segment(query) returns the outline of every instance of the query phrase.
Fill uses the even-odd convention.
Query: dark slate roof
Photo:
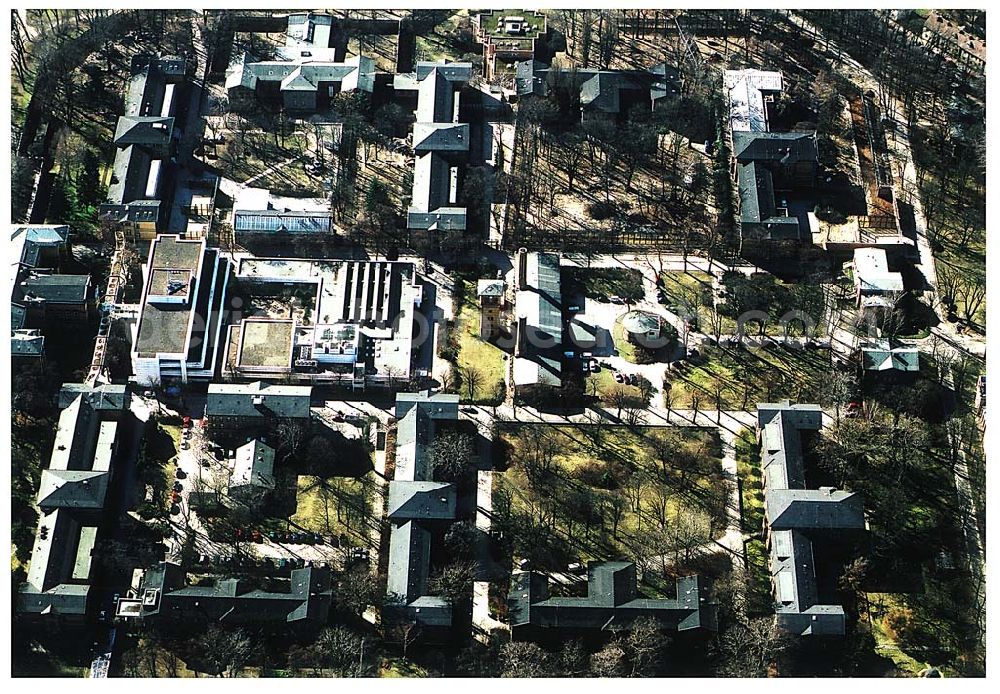
[[[680,93],[680,84],[681,80],[679,70],[662,62],[652,66],[649,70],[654,79],[650,89],[650,97],[654,102],[659,99],[675,96]]]
[[[15,330],[23,328],[26,320],[26,310],[24,306],[12,303],[11,306],[11,329]]]
[[[740,210],[742,226],[749,232],[773,239],[798,239],[800,235],[800,226],[798,218],[793,216],[779,216],[776,209],[772,175],[767,167],[756,161],[738,164],[738,189],[741,206]]]
[[[518,96],[547,96],[549,89],[548,80],[550,74],[559,74],[561,79],[572,80],[579,92],[581,108],[615,115],[621,111],[621,94],[623,90],[638,91],[647,90],[652,101],[680,93],[680,80],[678,71],[664,63],[659,63],[646,70],[611,70],[577,69],[554,70],[549,66],[534,59],[515,63],[515,85]]]
[[[415,152],[436,151],[469,151],[469,125],[465,123],[446,123],[415,123],[413,133],[413,148]]]
[[[454,486],[448,483],[425,481],[392,481],[389,485],[389,493],[387,515],[391,520],[439,520],[454,519],[456,514],[456,492]]]
[[[248,384],[209,384],[205,413],[207,417],[217,416],[259,418],[270,417],[297,419],[307,419],[310,415],[311,386],[294,386],[272,385],[260,381]]]
[[[580,87],[580,103],[583,108],[612,114],[616,114],[621,110],[620,101],[620,91],[631,86],[625,76],[618,72],[600,71],[584,80]]]
[[[121,428],[113,407],[94,407],[92,393],[81,390],[61,411],[49,464],[42,472],[37,498],[40,512],[26,580],[19,588],[17,602],[19,611],[38,614],[84,615],[86,611],[89,586],[82,583],[90,579],[92,549],[98,534],[114,461],[115,447]]]
[[[332,599],[331,576],[328,568],[308,567],[292,570],[287,592],[271,592],[253,588],[238,579],[218,579],[213,585],[187,587],[185,574],[179,565],[167,561],[145,571],[141,589],[144,600],[141,616],[175,620],[214,621],[229,624],[241,624],[272,621],[297,622],[306,620],[321,623],[326,620]]]
[[[91,279],[89,275],[61,275],[33,274],[23,281],[21,285],[25,300],[35,299],[58,304],[84,304],[93,296],[90,290],[91,284]]]
[[[411,409],[419,407],[422,412],[432,419],[438,419],[453,420],[458,418],[460,398],[459,394],[433,393],[428,390],[414,392],[405,392],[396,394],[394,416],[401,421]]]
[[[30,267],[37,267],[39,251],[43,248],[56,248],[66,244],[69,233],[69,227],[65,225],[23,225],[13,227],[11,234],[12,262],[19,262]]]
[[[107,196],[107,204],[114,205],[127,204],[147,197],[145,194],[149,175],[153,159],[149,151],[140,146],[130,144],[117,150],[112,171],[112,180],[109,186]],[[160,175],[164,174],[161,169]]]
[[[281,91],[317,91],[322,83],[329,82],[341,84],[341,89],[346,92],[355,89],[369,92],[373,91],[376,71],[373,59],[365,56],[356,56],[344,62],[311,61],[307,58],[294,61],[275,61],[247,62],[235,67],[228,77],[226,83],[227,88],[242,87],[249,89],[256,89],[259,82],[280,82]]]
[[[427,582],[430,560],[430,549],[431,539],[429,531],[415,521],[410,520],[398,525],[394,525],[391,530],[389,546],[389,557],[387,581],[387,602],[408,604],[427,592]]]
[[[58,405],[60,409],[68,407],[77,397],[83,396],[85,402],[92,408],[96,410],[122,410],[128,407],[130,400],[130,393],[127,386],[123,384],[104,384],[91,386],[85,383],[66,383],[60,388]]]
[[[784,164],[790,164],[803,161],[816,162],[818,155],[816,132],[745,132],[737,131],[732,134],[734,155],[739,162],[758,161],[766,161]]]
[[[920,370],[919,348],[914,345],[907,345],[888,338],[884,338],[870,341],[861,347],[863,365],[866,370],[881,371],[891,370],[912,372]]]
[[[43,469],[38,497],[38,506],[44,509],[63,508],[92,509],[101,509],[104,505],[110,480],[110,473],[106,471]]]
[[[702,578],[695,576],[681,577],[677,582],[677,599],[644,599],[637,594],[635,565],[630,562],[592,562],[588,569],[588,594],[586,598],[549,597],[547,577],[535,572],[514,573],[508,597],[509,617],[512,628],[536,627],[551,629],[596,630],[616,631],[627,629],[640,617],[653,617],[662,628],[683,631],[694,629],[717,630],[716,604],[708,598],[708,586]]]
[[[547,92],[545,76],[548,66],[536,60],[528,60],[515,63],[515,78],[516,90],[519,96],[533,95],[544,96]]]
[[[766,512],[771,529],[832,530],[863,529],[865,525],[862,500],[859,494],[829,488],[815,490],[791,489],[775,489],[768,491]]]
[[[158,223],[161,215],[161,205],[159,200],[135,200],[126,204],[102,203],[99,208],[99,215],[103,218],[108,218],[121,222],[142,223],[147,222]]]
[[[792,405],[787,401],[773,404],[758,404],[758,428],[764,474],[765,512],[769,535],[770,569],[775,595],[775,608],[779,626],[791,633],[825,635],[843,634],[845,627],[844,611],[840,605],[822,603],[817,586],[815,567],[815,551],[823,546],[814,544],[810,533],[821,533],[825,543],[831,541],[831,534],[863,530],[865,526],[862,498],[858,494],[827,488],[807,491],[801,445],[801,430],[818,430],[822,424],[822,410],[816,405]]]
[[[471,78],[471,63],[419,62],[414,77],[414,83],[397,81],[398,89],[417,89],[416,121],[413,132],[414,151],[419,155],[415,158],[410,207],[407,216],[407,228],[431,231],[466,229],[466,208],[451,205],[451,167],[456,163],[444,155],[468,151],[469,133],[467,124],[458,123],[455,112],[456,90]]]
[[[450,520],[455,518],[456,504],[455,488],[451,485],[432,482],[426,453],[434,438],[437,420],[458,420],[458,395],[435,394],[425,391],[417,393],[399,393],[396,399],[397,432],[396,445],[396,465],[394,479],[390,484],[388,514],[393,524],[390,532],[386,605],[383,613],[389,618],[404,617],[428,626],[445,626],[451,624],[451,608],[442,598],[426,595],[430,564],[431,534],[420,522],[432,520]]]
[[[44,349],[45,337],[38,330],[25,330],[13,329],[11,337],[11,355],[15,357],[38,357],[44,354]]]
[[[17,610],[21,613],[58,616],[82,616],[86,614],[89,591],[90,586],[83,584],[59,584],[48,590],[42,591],[37,590],[28,583],[24,583],[19,586],[17,601]]]
[[[114,138],[115,145],[119,147],[131,145],[142,145],[154,147],[164,147],[170,144],[175,120],[171,117],[151,116],[147,117],[129,116],[121,116],[118,121]]]

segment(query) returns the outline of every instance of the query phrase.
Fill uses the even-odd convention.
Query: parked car
[[[171,503],[174,504],[178,504],[180,500],[180,496],[178,492],[174,490],[171,494]]]
[[[200,462],[200,466],[203,468],[207,468],[211,467],[211,463],[210,461],[206,459],[202,459]]]
[[[190,449],[190,444],[185,438],[181,443],[181,449],[186,450]]]
[[[180,480],[185,478],[187,477],[187,473],[185,473],[183,469],[179,468],[176,468],[175,473],[175,477]]]
[[[621,383],[625,382],[625,378],[621,373],[617,372],[616,371],[613,375],[614,379],[617,383]]]
[[[173,486],[173,491],[178,493],[182,491],[183,490],[183,486],[180,482],[176,481],[175,482]]]
[[[595,373],[600,371],[601,369],[599,362],[595,361],[594,361],[590,363],[590,370]]]
[[[335,422],[342,422],[346,420],[343,413],[336,410],[330,418]]]
[[[321,545],[324,544],[324,540],[323,536],[318,533],[313,533],[312,536],[313,544],[317,544]]]
[[[463,413],[475,415],[478,414],[478,410],[474,407],[464,407],[460,409]]]
[[[254,543],[260,544],[263,543],[263,538],[262,534],[259,530],[255,529],[251,531],[251,537]]]
[[[170,508],[170,514],[172,515],[176,515],[180,513],[180,507],[177,503],[173,503]]]
[[[628,382],[629,384],[634,386],[638,385],[638,376],[635,374],[629,374],[628,377]]]
[[[582,371],[585,373],[589,373],[591,370],[591,362],[589,361],[584,361],[582,364]]]
[[[190,416],[184,416],[182,420],[183,426],[185,429],[189,429],[192,425],[192,421]]]

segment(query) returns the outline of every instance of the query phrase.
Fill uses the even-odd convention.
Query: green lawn
[[[366,544],[369,529],[367,522],[373,514],[373,501],[370,497],[371,487],[360,478],[341,477],[323,478],[300,474],[297,479],[296,511],[290,519],[292,524],[308,531],[334,537],[347,536],[354,545]]]
[[[668,300],[667,308],[675,313],[688,312],[697,315],[700,329],[704,332],[708,332],[710,323],[711,311],[713,304],[712,277],[709,273],[700,271],[667,271],[660,274],[663,283],[662,289]]]
[[[631,363],[637,363],[635,346],[625,337],[624,330],[620,318],[617,318],[613,326],[612,335],[615,349],[620,357]]]
[[[585,393],[593,396],[606,403],[610,402],[611,394],[619,388],[623,390],[632,402],[629,406],[644,407],[640,389],[631,385],[618,383],[614,380],[613,373],[609,368],[602,368],[600,372],[588,374],[585,381]]]
[[[743,531],[747,533],[758,533],[762,530],[764,517],[764,503],[763,486],[759,446],[754,433],[750,428],[744,428],[737,439],[736,446],[737,471],[741,486],[742,510],[742,519]]]
[[[671,407],[682,409],[692,408],[692,397],[699,397],[699,409],[716,409],[716,389],[719,389],[722,410],[742,410],[751,407],[758,401],[772,401],[784,398],[800,401],[812,400],[821,394],[831,369],[829,352],[825,350],[792,350],[777,346],[769,349],[755,347],[742,350],[731,348],[706,347],[701,351],[704,362],[684,373],[668,372],[666,383],[670,384]]]
[[[504,359],[505,353],[498,347],[481,339],[479,332],[479,308],[472,302],[465,302],[460,311],[456,328],[459,334],[459,346],[457,364],[460,374],[471,368],[475,369],[479,374],[480,383],[475,392],[475,397],[471,398],[465,382],[460,391],[463,399],[477,404],[494,404],[502,398],[497,398],[499,384],[505,382],[506,363]]]
[[[698,545],[724,533],[726,491],[722,482],[718,440],[714,431],[656,426],[635,430],[621,426],[544,425],[535,427],[513,427],[502,432],[499,450],[503,451],[499,467],[506,470],[494,477],[494,508],[517,556],[531,558],[539,569],[564,570],[567,562],[629,557],[653,557],[678,552],[683,542],[678,536],[682,527],[691,529]],[[550,460],[548,469],[531,461]],[[675,553],[669,560],[682,561]]]
[[[379,677],[386,678],[396,678],[425,677],[429,674],[426,669],[408,660],[401,658],[387,657],[382,660],[379,671]]]

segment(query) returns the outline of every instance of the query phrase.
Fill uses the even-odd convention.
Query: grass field
[[[596,397],[604,402],[609,402],[611,395],[616,389],[621,388],[633,403],[627,406],[643,407],[643,401],[640,389],[635,386],[617,383],[614,379],[612,370],[603,367],[600,372],[588,374],[585,383],[585,392]]]
[[[693,408],[692,399],[698,397],[700,409],[715,409],[717,389],[722,410],[744,410],[758,401],[770,402],[784,398],[800,401],[816,399],[822,392],[831,367],[829,352],[824,350],[794,350],[777,346],[770,348],[749,348],[742,350],[706,347],[702,356],[705,361],[683,374],[669,372],[665,385],[670,384],[671,407],[682,409]]]
[[[672,312],[680,314],[689,313],[697,316],[700,329],[704,332],[708,332],[713,302],[712,277],[709,273],[700,271],[668,271],[661,273],[662,289],[668,300],[667,306]]]
[[[479,314],[477,306],[470,301],[466,301],[459,312],[456,328],[459,334],[459,347],[457,365],[461,373],[472,367],[480,373],[480,383],[475,392],[475,397],[471,398],[465,384],[461,388],[462,397],[476,403],[497,403],[498,384],[504,382],[506,364],[503,351],[494,345],[481,339],[479,333]]]
[[[353,545],[360,546],[367,543],[369,530],[368,522],[373,514],[373,502],[370,485],[366,485],[363,478],[337,477],[325,479],[301,474],[297,480],[296,511],[290,519],[292,524],[307,531],[331,537],[346,536]]]
[[[657,562],[663,575],[671,564],[688,560],[691,549],[721,535],[725,526],[725,488],[722,484],[717,436],[713,431],[652,426],[638,431],[619,426],[544,425],[506,429],[501,435],[499,448],[504,452],[499,467],[510,466],[494,478],[494,506],[507,530],[515,556],[531,558],[538,569],[563,570],[568,562],[627,557]],[[535,463],[547,458],[549,468],[542,472]]]

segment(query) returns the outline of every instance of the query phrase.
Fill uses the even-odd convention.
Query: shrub
[[[613,203],[605,202],[594,202],[587,205],[587,215],[593,219],[600,221],[608,219],[614,215],[616,211],[616,207]]]

